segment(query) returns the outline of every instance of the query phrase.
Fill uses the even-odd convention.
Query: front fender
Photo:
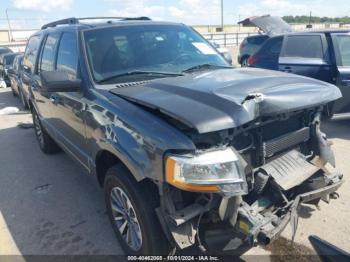
[[[105,150],[116,156],[130,171],[138,182],[146,177],[158,181],[163,181],[163,160],[165,152],[169,150],[196,150],[192,141],[180,131],[155,115],[118,97],[114,96],[109,98],[111,103],[99,104],[102,106],[91,105],[86,113],[86,128],[88,146],[91,150],[94,161],[101,150]]]

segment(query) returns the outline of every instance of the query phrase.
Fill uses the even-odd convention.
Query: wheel
[[[246,56],[242,58],[241,61],[241,67],[247,67],[248,66],[248,62],[249,56]]]
[[[41,150],[46,154],[53,154],[59,152],[60,150],[59,146],[56,143],[42,126],[42,125],[38,116],[34,109],[33,108],[32,114],[34,127],[36,136]]]
[[[12,87],[11,85],[12,96],[13,95],[15,97],[17,97],[17,93],[15,91]]]
[[[147,190],[148,186],[141,182],[138,184],[126,167],[121,164],[118,164],[107,171],[104,185],[105,198],[107,210],[112,226],[121,245],[124,251],[128,255],[164,255],[168,254],[169,248],[168,242],[162,230],[155,212],[157,201],[156,195],[151,194],[152,190]],[[155,192],[153,194],[159,194]]]
[[[29,109],[29,107],[27,103],[26,99],[23,93],[20,88],[21,87],[18,87],[19,97],[22,104],[25,110]]]

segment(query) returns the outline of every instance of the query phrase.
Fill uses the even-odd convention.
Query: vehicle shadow
[[[10,89],[11,88],[5,88],[7,89],[1,88],[0,91],[0,110],[6,107],[16,107],[20,109],[22,109],[22,106],[18,97],[14,97]]]
[[[270,245],[264,248],[271,252],[270,261],[273,262],[298,261],[301,262],[321,262],[320,258],[316,255],[315,251],[301,244],[296,243],[284,237],[280,237]]]
[[[62,153],[55,155],[45,155],[40,151],[35,137],[33,128],[21,128],[17,126],[19,121],[31,122],[29,114],[0,116],[0,228],[1,240],[0,255],[82,255],[122,255],[123,253],[115,237],[105,211],[103,194],[95,178],[84,173],[66,154]],[[2,100],[4,93],[0,93],[0,101],[8,106],[14,106],[9,102]]]
[[[313,212],[317,210],[316,209],[315,206],[305,205],[306,204],[301,204],[298,208],[298,215],[303,218],[309,218],[311,217]]]
[[[328,138],[338,138],[343,139],[350,140],[350,119],[344,119],[340,120],[335,120],[322,123],[322,124],[321,128],[323,132],[325,132]]]

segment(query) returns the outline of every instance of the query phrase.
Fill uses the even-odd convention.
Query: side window
[[[48,35],[45,41],[44,46],[42,50],[41,58],[40,67],[39,66],[40,71],[52,71],[54,70],[55,62],[55,52],[59,37],[59,34],[51,34],[53,35]]]
[[[262,43],[268,39],[268,36],[259,36],[261,35],[252,37],[249,38],[248,36],[247,40],[249,44],[257,45],[261,45]]]
[[[346,34],[332,34],[332,39],[335,53],[336,57],[336,61],[338,66],[342,66],[349,67],[350,65],[350,35]]]
[[[294,36],[288,36],[286,40],[286,44],[284,48],[284,51],[282,55],[284,57],[292,57],[313,58],[324,59],[324,54],[323,50],[322,39],[320,35],[296,35]]]
[[[35,35],[30,38],[27,45],[23,60],[23,65],[25,69],[28,73],[34,73],[35,68],[35,64],[38,52],[40,41],[40,37],[37,35]]]
[[[267,40],[260,50],[265,55],[279,55],[281,51],[283,41],[283,37],[277,37]]]
[[[70,32],[67,32],[62,35],[58,50],[57,59],[57,70],[60,71],[66,71],[73,80],[77,77],[78,57],[77,43],[75,34]]]
[[[269,53],[276,55],[279,55],[281,51],[283,40],[283,38],[281,37],[277,37],[279,38],[275,38],[273,42],[271,44],[269,48]]]

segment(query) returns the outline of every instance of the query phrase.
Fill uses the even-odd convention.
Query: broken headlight
[[[201,153],[196,155],[175,155],[169,156],[166,160],[166,179],[168,183],[180,189],[195,192],[221,192],[225,194],[236,195],[247,194],[247,187],[245,175],[242,164],[238,157],[231,147],[227,149]]]

